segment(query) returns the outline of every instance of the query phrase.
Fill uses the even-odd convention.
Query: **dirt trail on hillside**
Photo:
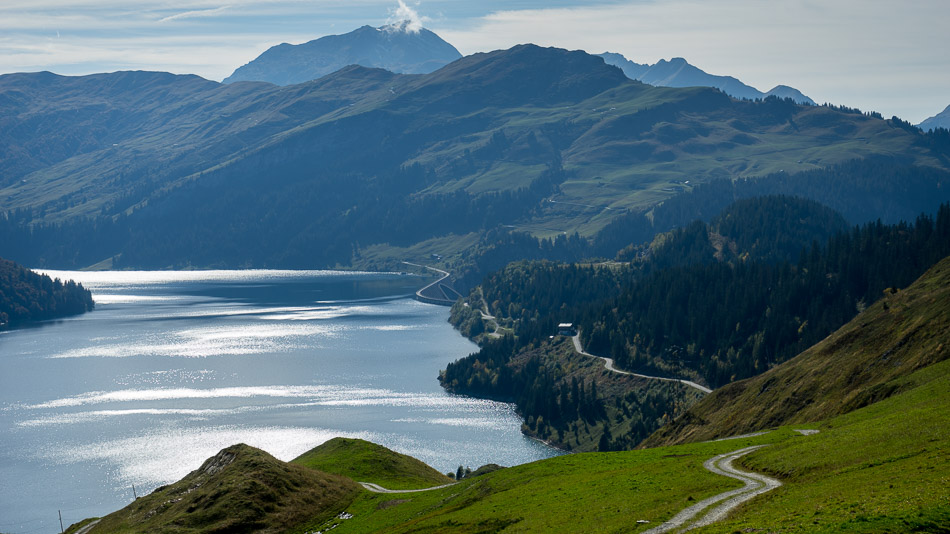
[[[364,482],[358,482],[366,490],[376,493],[394,494],[405,493],[411,493],[428,491],[445,488],[457,484],[455,483],[451,483],[427,488],[415,489],[395,490],[384,488],[374,483]]]
[[[781,482],[770,477],[756,473],[741,471],[732,466],[733,461],[764,446],[759,444],[716,456],[704,462],[704,468],[714,473],[742,481],[745,485],[741,488],[725,492],[703,500],[681,511],[668,521],[643,533],[644,534],[660,534],[675,530],[681,532],[705,526],[721,519],[730,511],[739,505],[761,494],[781,486]],[[698,520],[693,520],[696,516],[710,508],[714,507]]]

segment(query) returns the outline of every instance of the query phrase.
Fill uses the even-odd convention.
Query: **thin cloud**
[[[212,17],[217,16],[230,9],[231,9],[231,6],[223,6],[212,9],[208,9],[188,11],[165,17],[158,20],[159,23],[163,23],[173,21],[192,18]]]

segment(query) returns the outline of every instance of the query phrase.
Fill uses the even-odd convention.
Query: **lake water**
[[[220,449],[242,441],[287,461],[334,436],[360,437],[416,457],[446,473],[461,464],[474,468],[487,463],[514,465],[553,456],[558,452],[523,436],[512,405],[449,395],[440,388],[436,375],[448,363],[477,349],[447,324],[448,308],[419,303],[406,296],[423,284],[419,277],[393,274],[310,271],[201,271],[193,272],[49,272],[53,276],[78,280],[93,292],[97,310],[77,317],[0,334],[0,533],[59,532],[58,509],[65,524],[117,510],[132,501],[133,484],[139,495],[184,476]]]

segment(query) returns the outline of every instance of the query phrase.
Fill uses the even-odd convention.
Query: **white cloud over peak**
[[[402,0],[397,0],[398,5],[390,10],[389,18],[387,21],[387,27],[393,28],[412,33],[418,33],[423,27],[424,22],[428,21],[427,17],[420,16],[417,10],[407,4]]]

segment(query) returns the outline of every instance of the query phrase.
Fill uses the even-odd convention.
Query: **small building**
[[[573,324],[574,323],[559,323],[557,330],[558,335],[565,336],[572,336],[577,335],[577,331]]]

